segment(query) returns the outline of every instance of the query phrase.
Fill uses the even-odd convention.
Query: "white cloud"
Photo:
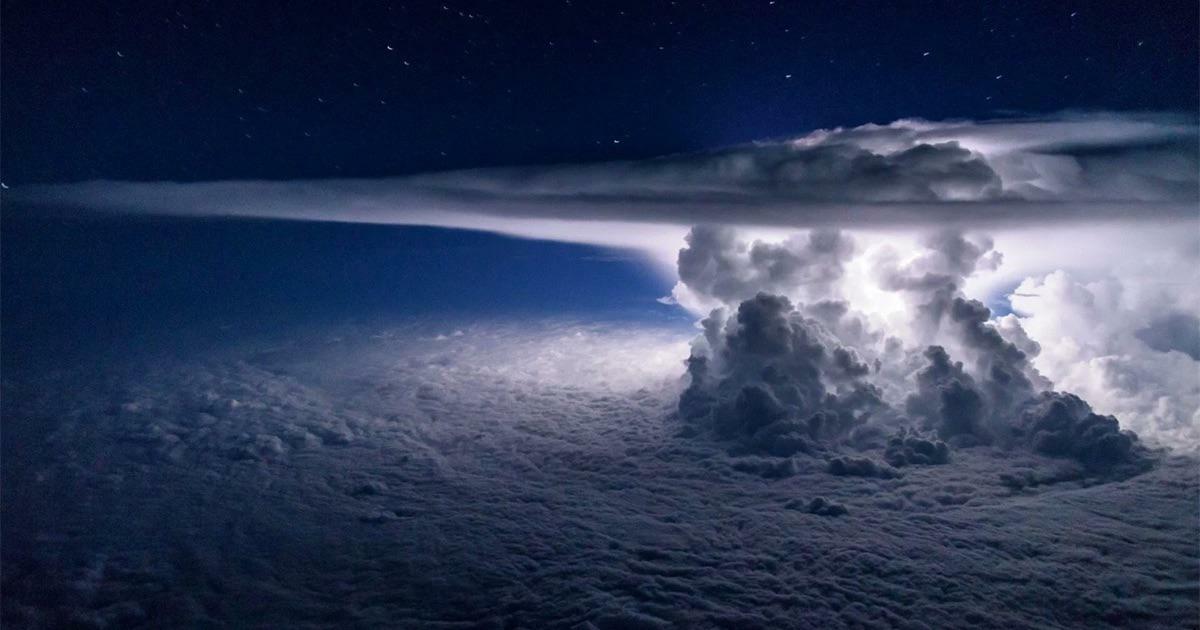
[[[688,414],[711,419],[719,434],[737,417],[754,444],[764,441],[752,435],[776,419],[803,420],[816,411],[854,406],[862,417],[843,428],[882,422],[894,430],[897,413],[907,413],[948,436],[966,433],[975,439],[996,440],[1021,428],[1023,416],[1043,389],[1078,393],[1098,414],[1113,415],[1149,443],[1192,450],[1200,437],[1200,365],[1193,355],[1200,332],[1189,329],[1196,323],[1196,233],[1168,233],[1157,227],[1116,229],[1073,226],[1069,229],[1004,233],[1003,242],[1017,247],[1015,257],[994,248],[994,240],[983,234],[931,233],[920,237],[814,231],[777,242],[749,241],[730,228],[695,228],[679,258],[680,281],[672,293],[679,303],[704,316],[704,334],[694,343],[693,389],[683,400]],[[838,352],[878,367],[859,376],[866,387],[877,387],[885,406],[862,408],[862,385],[839,381]],[[951,379],[963,385],[963,405],[978,397],[970,416],[952,428],[939,424],[949,416],[936,410]],[[747,318],[764,310],[751,300],[759,292],[787,296],[793,303],[772,309],[771,324],[750,324]],[[775,339],[779,356],[744,350],[741,338],[750,332]],[[925,348],[933,343],[947,349],[949,359],[942,368],[927,368]],[[1018,314],[998,319],[972,298],[1011,304]],[[1085,286],[1069,279],[1068,272],[1032,272],[1058,263],[1094,280]],[[833,393],[858,403],[828,402]],[[1156,350],[1145,339],[1156,334],[1153,343],[1173,351]],[[954,360],[967,364],[955,372]]]
[[[1063,270],[1025,280],[1013,291],[1011,302],[1028,337],[1041,345],[1042,351],[1034,360],[1036,366],[1059,387],[1077,392],[1103,413],[1117,415],[1122,424],[1157,442],[1192,451],[1200,446],[1200,362],[1182,351],[1157,351],[1140,338],[1137,332],[1168,315],[1181,313],[1194,315],[1198,310],[1194,296],[1196,272],[1194,267],[1159,271],[1186,283],[1179,292],[1143,285],[1112,274],[1091,282],[1082,282]]]
[[[661,266],[673,265],[690,223],[738,225],[760,245],[719,238],[688,262],[676,300],[694,309],[723,305],[691,347],[682,331],[570,322],[402,324],[387,330],[294,331],[280,344],[238,346],[154,361],[150,369],[111,358],[4,385],[5,459],[20,435],[22,466],[6,468],[5,621],[18,625],[291,625],[280,618],[294,612],[310,623],[531,626],[631,626],[1036,625],[1051,617],[1096,627],[1133,619],[1157,626],[1195,617],[1195,555],[1196,462],[1162,456],[1147,473],[1110,485],[1073,483],[1115,430],[1104,418],[1088,425],[1076,399],[1045,395],[1016,415],[1011,396],[1033,394],[1046,377],[1151,439],[1177,446],[1197,444],[1197,361],[1173,348],[1172,327],[1145,337],[1164,315],[1196,313],[1196,124],[1162,116],[1092,115],[986,122],[897,121],[706,153],[635,162],[458,172],[376,181],[156,183],[98,182],[12,191],[13,198],[124,212],[435,225],[646,250]],[[675,418],[688,349],[712,363],[711,397],[770,448],[747,455]],[[931,435],[893,434],[902,412],[927,416],[929,430],[964,448],[948,448]],[[995,321],[971,300],[1007,297],[1017,314]],[[790,228],[841,225],[854,233],[807,232],[789,241]],[[758,289],[784,293],[803,303],[754,298]],[[985,440],[1017,448],[964,447]]]
[[[772,243],[784,240],[792,229],[825,226],[854,229],[865,250],[875,240],[912,241],[912,232],[946,227],[987,230],[1008,258],[1001,273],[974,275],[971,290],[991,295],[1031,275],[1074,266],[1103,266],[1133,237],[1152,249],[1162,239],[1193,244],[1200,193],[1196,122],[1189,118],[1169,115],[1067,114],[1050,117],[985,121],[900,120],[890,124],[815,131],[798,138],[763,142],[719,150],[635,161],[470,170],[371,180],[168,182],[94,182],[21,188],[9,191],[4,200],[108,211],[193,216],[224,216],[438,226],[484,230],[516,236],[637,249],[663,274],[673,277],[677,253],[688,227],[699,223],[732,225]]]
[[[498,230],[530,236],[612,244],[614,238],[632,247],[646,244],[629,223],[690,225],[698,222],[791,227],[850,223],[856,226],[1002,225],[1140,217],[1191,218],[1197,198],[1197,126],[1191,119],[1161,115],[1096,114],[979,122],[902,120],[886,125],[815,131],[800,138],[763,142],[718,150],[635,161],[459,171],[380,180],[246,181],[183,183],[93,182],[12,190],[6,198],[127,212],[247,216],[289,219],[433,225]],[[591,230],[578,221],[609,221],[612,229]]]

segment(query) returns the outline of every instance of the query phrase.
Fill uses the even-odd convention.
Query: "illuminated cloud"
[[[992,415],[999,404],[1009,416],[1027,393],[1003,395],[996,374],[1036,392],[1051,385],[1077,391],[1103,414],[1116,414],[1126,426],[1175,444],[1195,436],[1200,397],[1194,383],[1194,320],[1200,300],[1186,289],[1200,252],[1195,213],[1200,197],[1197,123],[1192,116],[1108,113],[976,121],[903,121],[815,131],[801,136],[696,153],[622,162],[470,170],[371,180],[168,182],[89,182],[12,190],[4,199],[115,212],[433,225],[641,250],[663,273],[679,280],[669,299],[701,317],[726,306],[722,322],[759,292],[789,297],[798,314],[836,339],[827,352],[848,348],[869,365],[881,361],[881,394],[894,409],[903,409],[912,388],[898,380],[928,366],[922,355],[933,344],[965,364]],[[1040,287],[1105,282],[1118,282],[1137,303],[1095,309],[1080,290],[1043,292]],[[1132,275],[1114,276],[1114,269],[1135,261],[1143,267]],[[1018,311],[1010,317],[992,318],[995,309]],[[1147,288],[1172,285],[1150,296]]]
[[[817,131],[798,138],[761,142],[717,150],[624,162],[468,170],[375,180],[168,182],[89,182],[67,185],[30,187],[9,193],[14,199],[125,212],[190,215],[211,215],[469,227],[537,237],[612,244],[623,239],[603,230],[572,229],[558,222],[610,221],[615,233],[628,223],[689,225],[703,223],[774,226],[854,225],[860,227],[962,224],[998,226],[1075,220],[1191,218],[1198,198],[1197,124],[1190,118],[1165,115],[1066,115],[976,122],[901,120],[890,124]]]
[[[1144,342],[1148,314],[1160,309],[1175,312],[1184,306],[1152,293],[1155,302],[1141,305],[1142,315],[1121,311],[1119,302],[1100,304],[1084,287],[1068,288],[1060,271],[1052,279],[1055,290],[1030,278],[1009,299],[1018,313],[996,318],[989,307],[963,293],[972,274],[995,271],[1004,259],[987,236],[947,231],[929,233],[904,255],[885,245],[856,254],[850,236],[818,229],[776,244],[749,242],[728,228],[696,227],[679,254],[677,297],[717,304],[703,320],[688,363],[690,385],[680,398],[680,414],[719,439],[736,440],[750,450],[778,456],[823,453],[844,444],[859,448],[880,446],[878,436],[911,427],[961,447],[983,444],[1022,446],[1047,454],[1073,457],[1090,471],[1137,470],[1139,442],[1120,428],[1134,426],[1157,444],[1186,446],[1192,440],[1198,405],[1194,358],[1177,348],[1157,349]],[[900,319],[883,317],[868,304],[847,299],[849,284],[875,282],[877,290],[903,296]],[[897,462],[945,460],[927,440],[922,458],[909,457],[902,439],[892,458]],[[872,271],[868,277],[849,278],[844,271],[864,258]],[[1158,342],[1191,343],[1172,329],[1153,337]],[[1096,402],[1096,411],[1080,398],[1054,390],[1074,392]]]
[[[1152,470],[1118,483],[1075,483],[1075,456],[1062,457],[1060,430],[1089,424],[1076,401],[1045,399],[1033,408],[1027,426],[1046,432],[1036,449],[955,448],[905,432],[867,451],[785,456],[731,454],[722,444],[682,434],[671,416],[685,340],[679,332],[634,326],[523,319],[509,322],[301,328],[281,332],[280,343],[249,342],[147,362],[132,356],[97,356],[5,391],[5,418],[62,419],[38,445],[45,459],[5,474],[21,507],[37,538],[62,544],[31,544],[5,561],[17,575],[5,589],[6,627],[219,626],[215,619],[278,621],[278,611],[304,610],[318,627],[338,623],[386,627],[401,619],[501,627],[516,615],[529,627],[653,628],[883,626],[1030,625],[1046,619],[1047,606],[1092,628],[1130,619],[1165,627],[1194,615],[1197,468],[1193,459],[1165,458]],[[1122,447],[1099,441],[1066,441],[1086,460]],[[1030,577],[996,591],[997,575]],[[1157,588],[1150,600],[1125,595],[1147,585]],[[232,583],[240,597],[212,607]],[[82,488],[95,491],[98,500],[74,500]],[[146,512],[174,518],[133,518]],[[942,597],[948,583],[961,592]]]
[[[1122,424],[1179,449],[1194,450],[1200,442],[1200,362],[1188,352],[1198,304],[1195,259],[1182,259],[1172,265],[1158,264],[1151,268],[1158,278],[1144,278],[1149,269],[1131,270],[1127,264],[1089,282],[1063,270],[1026,279],[1012,292],[1011,302],[1028,337],[1040,345],[1041,351],[1032,362],[1059,386],[1079,394],[1104,413],[1118,415]]]

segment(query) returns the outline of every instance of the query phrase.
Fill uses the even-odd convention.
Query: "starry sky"
[[[2,5],[4,90],[0,98],[5,183],[64,182],[98,178],[142,180],[278,179],[381,176],[473,167],[636,158],[722,146],[831,126],[890,121],[902,117],[975,118],[1069,110],[1194,111],[1197,98],[1197,8],[1194,1],[1057,3],[1035,2],[736,2],[412,2],[408,3],[210,2],[72,2],[5,0]]]
[[[1196,0],[923,1],[909,0],[434,0],[426,2],[270,0],[0,0],[0,588],[0,628],[380,627],[613,628],[1200,628],[1200,214],[1200,9]]]

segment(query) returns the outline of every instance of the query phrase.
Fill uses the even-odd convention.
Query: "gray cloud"
[[[1179,351],[1195,360],[1200,361],[1200,319],[1193,315],[1185,313],[1171,313],[1153,321],[1147,326],[1135,331],[1135,336],[1151,348],[1160,352]]]
[[[786,297],[762,293],[739,303],[735,314],[719,309],[703,322],[706,332],[687,364],[691,383],[679,400],[682,416],[711,428],[718,437],[740,439],[762,451],[784,456],[812,450],[814,446],[844,437],[874,413],[888,409],[878,390],[861,379],[870,372],[853,351],[838,345],[830,333],[817,322],[802,315]]]
[[[973,122],[902,120],[891,124],[818,131],[799,138],[757,143],[713,151],[624,162],[459,171],[380,180],[244,181],[189,183],[90,182],[57,186],[37,186],[9,191],[8,199],[128,212],[194,215],[228,215],[313,220],[424,224],[498,229],[488,218],[611,220],[677,224],[718,223],[799,226],[832,225],[991,225],[1048,221],[1137,218],[1192,218],[1198,197],[1196,125],[1192,119],[1162,115],[1103,114]]]
[[[427,330],[419,326],[288,333],[283,342],[168,354],[176,358],[109,357],[40,375],[6,375],[4,386],[3,622],[12,627],[374,626],[601,627],[1031,626],[1062,619],[1085,627],[1167,626],[1197,617],[1196,582],[1196,460],[1151,456],[1136,438],[1077,396],[1051,390],[1030,363],[1077,321],[1047,324],[1043,350],[1014,317],[996,322],[987,308],[961,294],[966,279],[1001,262],[989,238],[949,229],[929,234],[913,257],[876,260],[883,288],[918,307],[918,334],[874,328],[839,289],[854,245],[842,232],[820,229],[781,244],[745,243],[732,231],[712,226],[695,229],[679,262],[684,286],[721,304],[703,320],[681,387],[678,362],[688,351],[680,333],[538,322]],[[981,123],[900,123],[818,132],[804,138],[639,162],[449,173],[383,181],[163,183],[95,183],[17,191],[4,197],[123,211],[431,224],[502,229],[515,217],[788,225],[993,223],[1123,217],[1195,217],[1195,124],[1158,117],[1094,116]],[[1159,316],[1137,318],[1142,347],[1187,351],[1189,338]],[[1117,370],[1123,389],[1145,390],[1162,375]],[[1175,372],[1185,353],[1146,351]],[[1108,304],[1080,291],[1078,302],[1109,312]]]
[[[1172,624],[1196,617],[1195,572],[1195,460],[1154,457],[1117,422],[1074,395],[1052,391],[1030,363],[1042,350],[1016,319],[994,320],[985,306],[961,294],[965,280],[1000,261],[988,238],[951,229],[932,233],[914,257],[877,260],[883,287],[919,307],[918,335],[874,329],[837,288],[854,247],[839,231],[819,230],[782,244],[746,243],[722,227],[697,228],[679,260],[685,286],[718,302],[693,345],[682,395],[677,362],[687,351],[679,333],[523,322],[434,332],[408,325],[389,330],[296,333],[280,345],[225,348],[200,358],[184,351],[145,368],[117,358],[4,382],[5,458],[18,447],[27,465],[5,468],[4,623],[12,626],[385,625],[556,627],[646,627],[1029,626],[1060,618],[1089,627]],[[90,184],[14,191],[14,198],[125,211],[497,227],[516,217],[789,225],[994,223],[1139,216],[1195,218],[1195,123],[1159,117],[1075,116],[1021,121],[942,123],[915,121],[818,132],[804,138],[641,162],[451,173],[381,181]],[[1151,322],[1141,342],[1180,349],[1179,336]]]
[[[1197,617],[1195,496],[1200,486],[1195,459],[1165,458],[1154,468],[1120,483],[1078,483],[1071,458],[1049,457],[1029,448],[955,450],[947,466],[908,465],[895,477],[830,475],[824,455],[733,457],[718,443],[679,436],[671,419],[677,362],[648,370],[645,359],[658,347],[679,353],[680,333],[524,321],[468,326],[399,325],[274,332],[278,338],[144,360],[137,356],[108,356],[41,375],[5,374],[3,404],[5,452],[3,619],[5,627],[387,626],[454,627],[874,627],[1037,626],[1097,628],[1174,625]],[[1030,429],[1092,432],[1065,400],[1070,421],[1060,425],[1052,401],[1031,406]],[[257,436],[277,436],[283,455],[231,458],[228,447],[271,442]],[[347,440],[303,439],[322,427],[347,433]],[[843,457],[881,461],[872,451]],[[1103,430],[1091,452],[1105,454]],[[22,466],[7,456],[20,448]]]
[[[936,465],[949,463],[949,446],[942,441],[926,439],[915,433],[906,430],[902,430],[889,439],[884,456],[885,461],[896,468],[912,465]]]
[[[895,477],[898,473],[889,467],[869,458],[848,456],[839,456],[830,460],[828,467],[830,473],[837,476],[877,477],[887,479]]]
[[[951,311],[966,279],[979,268],[994,268],[1000,264],[1002,256],[993,250],[991,238],[977,235],[973,241],[958,230],[942,230],[926,236],[923,240],[920,255],[903,263],[892,253],[875,260],[875,273],[882,289],[904,293],[915,303],[916,325],[923,339],[927,340],[933,337]]]
[[[1115,418],[1097,415],[1077,396],[1049,391],[1052,386],[1029,361],[1041,351],[1012,317],[997,324],[985,304],[962,296],[961,285],[978,269],[1000,264],[989,238],[942,230],[924,238],[923,249],[903,260],[887,255],[875,261],[875,274],[884,290],[902,293],[914,303],[914,346],[869,331],[840,328],[853,304],[831,300],[851,247],[841,234],[821,231],[774,246],[743,242],[732,229],[694,228],[679,256],[680,281],[689,291],[724,303],[703,320],[688,363],[689,386],[680,397],[680,414],[720,440],[732,440],[748,451],[786,457],[835,451],[844,447],[877,448],[881,433],[893,432],[883,456],[891,465],[942,464],[949,460],[948,444],[907,433],[911,423],[958,447],[986,444],[1024,447],[1047,455],[1073,458],[1092,474],[1134,469],[1147,456],[1132,433],[1121,431]],[[838,476],[892,477],[894,470],[861,456],[833,456],[827,470]],[[813,308],[769,292],[784,288],[813,302]],[[780,259],[787,260],[786,273],[775,273]],[[949,349],[942,342],[965,360],[954,360]]]
[[[830,285],[842,277],[844,263],[854,251],[853,241],[836,230],[816,230],[804,237],[794,237],[779,244],[756,242],[748,244],[739,241],[736,231],[728,227],[698,226],[691,230],[686,239],[687,247],[679,251],[677,268],[680,280],[690,291],[701,297],[731,303],[750,298],[760,292],[827,296],[830,292]]]
[[[990,441],[989,428],[985,424],[987,413],[986,402],[973,377],[965,371],[962,362],[953,362],[942,346],[931,346],[923,353],[929,364],[915,375],[917,390],[905,399],[905,412],[914,417],[925,420],[926,425],[935,429],[942,439],[969,438],[971,444],[981,438]]]
[[[1043,392],[1036,398],[1028,401],[1019,417],[1018,427],[1022,435],[1036,452],[1054,456],[1070,456],[1082,462],[1089,470],[1107,472],[1122,466],[1138,470],[1146,467],[1146,461],[1137,455],[1137,436],[1131,432],[1121,430],[1118,422],[1114,417],[1095,414],[1086,402],[1074,395],[1054,392]]]

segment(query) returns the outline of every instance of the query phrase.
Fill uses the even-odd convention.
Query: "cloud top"
[[[937,122],[909,119],[886,124],[814,131],[801,137],[760,142],[716,150],[631,161],[467,170],[374,180],[242,181],[182,183],[97,181],[65,185],[27,187],[10,192],[18,200],[119,211],[164,214],[240,216],[488,228],[486,217],[625,221],[674,224],[721,223],[748,225],[813,226],[852,222],[858,225],[1002,224],[1087,219],[1192,217],[1200,194],[1196,121],[1182,116],[1117,114],[1063,115],[1039,118]]]

